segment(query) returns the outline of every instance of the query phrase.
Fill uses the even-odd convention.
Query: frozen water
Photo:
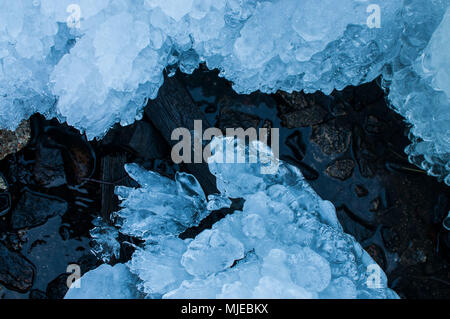
[[[446,184],[450,186],[450,46],[450,8],[447,1],[430,2],[427,11],[423,12],[416,8],[404,13],[411,20],[424,20],[424,27],[413,41],[407,38],[408,34],[416,33],[415,27],[411,22],[404,31],[405,39],[399,56],[385,74],[384,78],[390,88],[389,98],[394,108],[412,125],[411,132],[411,138],[413,142],[406,150],[411,161],[426,170],[432,175],[445,180]]]
[[[304,90],[309,93],[320,89],[325,93],[370,81],[383,74],[384,86],[391,88],[389,97],[393,107],[411,123],[413,144],[407,151],[412,161],[449,183],[449,155],[448,40],[448,18],[442,20],[450,0],[340,0],[338,4],[333,0],[139,0],[131,2],[124,0],[1,0],[0,8],[0,127],[13,129],[25,118],[36,112],[65,121],[85,132],[90,139],[103,136],[114,123],[129,124],[142,116],[142,109],[148,98],[155,98],[163,80],[164,68],[171,76],[178,65],[182,72],[190,73],[203,61],[210,68],[218,68],[221,75],[233,82],[234,89],[240,93],[249,93],[258,90],[265,92]]]
[[[177,173],[175,182],[156,173],[146,171],[135,164],[129,164],[124,167],[129,175],[141,185],[141,188],[135,189],[124,187],[116,187],[116,193],[122,201],[121,206],[124,208],[115,214],[120,223],[122,232],[132,236],[138,237],[147,241],[154,240],[170,236],[176,236],[191,227],[195,226],[210,213],[207,209],[207,203],[205,195],[198,182],[194,177],[185,173]],[[172,205],[177,202],[176,206]]]
[[[114,266],[104,264],[84,275],[84,276],[73,283],[65,296],[66,299],[131,299],[138,298],[140,295],[136,287],[136,280],[124,264],[118,264]]]
[[[200,277],[204,277],[219,272],[232,266],[235,261],[244,258],[244,247],[241,242],[229,234],[216,229],[212,230],[206,230],[197,236],[196,239],[189,244],[181,259],[181,263],[189,274]]]
[[[120,257],[120,244],[118,241],[119,231],[114,227],[104,221],[102,217],[98,217],[92,221],[94,228],[89,232],[93,240],[94,238],[94,247],[91,249],[94,254],[105,262],[110,262],[113,257],[117,259]]]
[[[211,149],[214,155],[209,161],[209,169],[216,176],[221,194],[214,197],[238,193],[245,201],[242,211],[236,211],[217,222],[209,229],[204,230],[192,239],[181,239],[178,235],[190,226],[198,225],[199,221],[207,215],[202,209],[208,206],[195,178],[187,175],[172,181],[152,172],[147,172],[135,165],[127,165],[127,171],[142,186],[136,189],[121,187],[117,189],[122,199],[122,210],[117,213],[121,220],[118,224],[121,233],[137,237],[145,241],[142,247],[138,247],[126,267],[141,280],[135,285],[146,297],[153,298],[385,298],[396,298],[396,294],[387,287],[387,277],[351,235],[344,233],[337,220],[334,205],[321,199],[309,186],[297,168],[280,161],[278,172],[272,175],[260,173],[261,163],[226,164],[214,162],[222,151],[229,155],[235,155],[239,150],[240,143],[233,143],[231,138],[220,138],[213,141]],[[160,221],[148,215],[158,214],[166,226],[161,233]],[[244,174],[249,183],[234,177]],[[97,276],[95,270],[81,278]],[[232,147],[217,147],[224,144]],[[153,196],[156,191],[158,200]]]

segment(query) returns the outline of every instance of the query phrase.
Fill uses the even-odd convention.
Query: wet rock
[[[311,181],[315,180],[319,178],[319,174],[315,169],[308,165],[303,163],[297,163],[298,166],[306,180]]]
[[[339,96],[347,101],[349,101],[351,106],[354,111],[359,112],[371,105],[384,98],[384,92],[376,82],[378,81],[373,81],[368,83],[363,84],[356,87],[352,86],[347,86],[344,90],[335,92],[331,95]]]
[[[294,92],[291,94],[284,92],[277,93],[288,103],[282,104],[278,106],[281,120],[284,127],[291,128],[305,127],[319,124],[325,121],[328,116],[328,111],[319,104],[315,102],[314,95],[307,95],[301,92]]]
[[[3,178],[1,174],[0,175],[0,217],[4,216],[10,211],[11,205],[11,197],[10,193],[5,191],[9,188],[8,187],[6,182],[7,181],[1,178]]]
[[[450,231],[445,231],[447,232],[441,232],[439,236],[440,242],[440,249],[442,249],[444,255],[449,256],[450,254]]]
[[[164,139],[151,123],[142,120],[125,127],[117,126],[108,132],[108,133],[102,141],[102,145],[110,149],[127,151],[145,159],[160,159],[165,157],[170,151]]]
[[[372,134],[378,134],[382,133],[386,128],[386,125],[375,116],[373,115],[369,115],[366,120],[365,129],[367,133]]]
[[[0,217],[6,215],[9,211],[11,207],[11,197],[9,193],[0,193]]]
[[[20,230],[16,232],[11,232],[7,234],[5,243],[8,248],[15,251],[20,252],[20,249],[21,251],[23,245],[27,242],[26,233],[25,231]]]
[[[47,188],[52,187],[58,187],[67,183],[66,179],[63,156],[60,149],[52,148],[48,148],[39,143],[37,151],[36,159],[35,164],[33,170],[33,175],[36,182],[40,185]]]
[[[24,257],[20,254],[16,252],[10,251],[7,247],[0,243],[0,283],[4,285],[6,288],[20,292],[26,292],[32,287],[34,278],[34,266]]]
[[[313,107],[304,109],[300,109],[281,115],[280,118],[282,121],[282,125],[288,128],[292,128],[305,127],[319,124],[323,122],[326,118],[329,113],[320,106]]]
[[[130,148],[136,152],[140,156],[146,159],[154,159],[163,158],[168,152],[168,148],[165,143],[163,139],[153,126],[149,123],[142,121],[138,121],[135,126],[135,129],[128,144]]]
[[[328,122],[320,125],[313,126],[311,135],[310,140],[319,146],[324,154],[330,155],[342,153],[347,150],[351,140],[352,132],[341,126],[338,126],[335,120],[332,120]]]
[[[447,195],[446,197],[444,194],[439,194],[437,200],[437,201],[433,208],[433,222],[434,224],[438,224],[442,222],[444,218],[448,215],[449,211],[448,213],[447,207],[449,206]]]
[[[30,124],[28,120],[25,120],[19,125],[15,131],[0,130],[0,160],[4,159],[4,158],[10,154],[15,153],[21,150],[29,142],[31,134]]]
[[[67,210],[68,204],[64,201],[41,194],[35,193],[29,190],[25,190],[12,214],[11,221],[11,225],[13,229],[32,228],[44,224],[48,219],[57,215],[63,215]]]
[[[45,128],[45,132],[42,138],[42,142],[45,147],[60,149],[62,152],[68,185],[82,185],[93,175],[96,165],[96,155],[91,145],[84,136],[82,136],[77,132],[57,126],[50,126]]]
[[[352,146],[355,157],[359,167],[360,172],[363,177],[370,178],[374,176],[376,169],[376,162],[378,158],[374,152],[373,152],[371,144],[369,143],[365,134],[363,130],[359,126],[355,126],[352,133],[353,137],[353,141]]]
[[[61,238],[61,239],[65,241],[70,239],[73,235],[73,229],[72,229],[67,225],[61,225],[63,226],[59,227],[58,232]]]
[[[302,161],[306,154],[306,146],[303,141],[301,132],[300,131],[296,131],[289,136],[288,136],[285,142],[286,146],[288,146],[291,151],[295,157],[298,161]]]
[[[311,97],[313,96],[309,95],[308,95],[303,92],[296,92],[288,93],[284,91],[278,91],[277,94],[278,95],[282,98],[285,103],[284,107],[286,107],[286,105],[294,105],[299,108],[307,108],[312,106],[313,105]]]
[[[0,172],[0,192],[3,192],[8,190],[8,184],[6,180],[2,174]]]
[[[309,181],[313,181],[318,179],[320,175],[319,172],[310,166],[293,157],[289,155],[283,155],[279,158],[282,160],[293,165],[297,166],[300,170],[305,179]]]
[[[18,183],[26,185],[30,184],[34,184],[34,178],[32,173],[33,169],[33,158],[29,159],[25,158],[24,154],[19,153],[13,158],[11,157],[5,162],[9,164],[8,170],[4,171],[6,177],[9,185],[13,185]]]
[[[395,230],[391,228],[384,227],[381,229],[381,233],[384,244],[387,249],[393,252],[395,252],[399,242],[400,242],[400,238],[398,234]]]
[[[42,291],[35,289],[34,289],[30,291],[29,295],[29,299],[39,300],[46,299],[47,299],[46,293]]]
[[[67,284],[68,274],[61,274],[56,278],[48,284],[46,291],[46,295],[48,299],[63,299],[68,290]]]
[[[392,279],[391,282],[396,284],[394,288],[396,291],[405,292],[403,297],[411,299],[426,299],[447,300],[450,293],[449,276],[449,264],[437,258],[427,260],[426,264],[421,264],[414,266],[398,268],[391,275]]]
[[[340,102],[338,103],[333,103],[331,106],[331,112],[334,117],[345,116],[348,114],[347,107],[344,103]]]
[[[125,182],[131,180],[126,172],[125,173],[124,166],[126,163],[126,154],[118,154],[116,155],[108,155],[102,158],[101,170],[103,183],[101,185],[102,199],[101,214],[105,221],[109,221],[111,212],[117,210],[119,202],[114,193],[115,186],[120,185],[124,185]]]
[[[380,210],[382,203],[380,198],[378,197],[376,198],[370,202],[370,206],[369,210],[372,212],[376,212]]]
[[[33,241],[29,247],[28,250],[28,252],[30,252],[35,248],[42,245],[42,246],[47,245],[47,241],[42,239],[38,239],[38,240]]]
[[[217,106],[215,105],[209,105],[205,107],[205,113],[207,113],[212,114],[217,112]]]
[[[444,219],[442,223],[444,228],[448,231],[450,231],[450,211],[448,215],[445,219]]]
[[[331,177],[344,181],[351,177],[352,176],[355,165],[353,161],[354,160],[338,160],[326,167],[326,173]]]
[[[227,128],[241,128],[245,129],[252,128],[258,129],[261,119],[257,116],[240,111],[234,109],[233,107],[226,106],[221,108],[217,125],[223,132]]]
[[[82,275],[83,274],[87,273],[87,272],[96,268],[102,264],[102,261],[96,257],[91,253],[82,256],[78,259],[77,263],[80,267]],[[131,259],[131,257],[127,260]],[[134,253],[134,248],[133,251]]]
[[[425,275],[432,275],[435,271],[435,270],[432,263],[428,262],[424,264],[423,270]]]
[[[401,254],[400,259],[400,261],[403,265],[408,266],[425,263],[427,261],[427,257],[425,252],[420,248],[416,247],[417,246],[413,243]]]
[[[351,234],[360,242],[370,238],[374,233],[373,229],[369,228],[370,227],[355,214],[348,209],[348,208],[344,206],[337,208],[336,212],[338,219],[342,226],[345,232]]]
[[[383,251],[380,247],[375,244],[372,244],[367,247],[365,247],[365,249],[368,253],[382,269],[386,269],[386,259]]]
[[[357,185],[356,185],[354,190],[358,197],[363,197],[367,196],[369,192],[368,191],[364,186],[364,185],[359,184]]]
[[[74,146],[70,148],[69,156],[70,160],[68,164],[72,166],[70,172],[73,172],[73,175],[69,182],[72,185],[82,185],[88,179],[92,176],[95,169],[95,153],[88,151],[88,148],[78,147]]]

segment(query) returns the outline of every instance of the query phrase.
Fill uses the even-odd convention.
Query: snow
[[[86,133],[89,139],[103,136],[114,123],[129,124],[140,118],[147,99],[155,98],[164,79],[163,74],[165,68],[171,76],[178,65],[182,72],[190,73],[203,61],[211,69],[218,68],[221,75],[233,82],[234,89],[239,93],[303,90],[310,92],[320,90],[327,94],[334,90],[371,81],[382,74],[392,106],[411,123],[413,144],[406,150],[412,161],[449,184],[449,133],[448,40],[448,13],[443,21],[450,0],[425,1],[421,0],[340,0],[338,5],[332,0],[139,0],[130,2],[125,0],[1,0],[0,6],[0,128],[14,129],[25,118],[36,112],[64,121]],[[367,22],[376,20],[378,11],[380,27]]]
[[[129,262],[124,264],[140,281],[127,280],[147,298],[381,298],[397,298],[396,294],[387,287],[387,278],[380,268],[353,237],[344,233],[337,220],[334,205],[321,199],[306,182],[298,169],[281,161],[277,174],[261,174],[261,163],[248,162],[239,164],[218,163],[216,158],[238,154],[243,143],[234,143],[232,138],[215,138],[211,145],[214,156],[209,158],[209,169],[216,177],[220,196],[238,195],[245,200],[243,210],[228,215],[192,238],[182,239],[178,236],[188,228],[197,225],[210,213],[203,210],[208,204],[194,177],[185,174],[173,181],[155,173],[146,171],[134,164],[126,166],[127,172],[140,184],[140,188],[117,187],[117,192],[122,199],[122,208],[118,213],[117,226],[120,232],[143,240],[144,244],[138,247]],[[96,276],[104,276],[103,271],[93,270],[81,278],[87,292],[96,289]],[[104,283],[101,290],[115,289],[113,284]],[[234,177],[244,174],[249,183]],[[374,278],[372,272],[374,266],[380,276]],[[161,232],[161,219],[166,222]],[[374,279],[378,286],[370,285]]]

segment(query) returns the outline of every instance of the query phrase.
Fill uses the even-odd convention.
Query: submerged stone
[[[57,215],[63,215],[67,210],[68,204],[64,201],[33,192],[26,189],[12,213],[11,222],[12,229],[32,228],[44,224],[48,219]]]
[[[0,243],[0,283],[9,288],[23,293],[27,291],[31,288],[33,284],[34,274],[34,266],[24,257],[19,253],[11,251],[5,246]]]

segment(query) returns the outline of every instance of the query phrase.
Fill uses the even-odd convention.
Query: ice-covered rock
[[[327,94],[333,90],[370,81],[383,74],[386,86],[392,85],[389,97],[393,106],[412,124],[413,144],[407,151],[413,161],[449,183],[448,84],[448,44],[446,40],[448,18],[442,21],[450,0],[339,0],[181,0],[35,0],[2,0],[0,6],[0,127],[14,129],[22,120],[37,112],[65,121],[85,132],[90,139],[103,136],[114,123],[129,124],[140,117],[147,99],[155,98],[162,83],[164,68],[170,76],[178,66],[182,72],[190,73],[203,61],[210,68],[218,68],[221,75],[233,82],[234,89],[241,94],[259,90],[265,92],[301,90],[308,92],[320,90]]]
[[[245,201],[242,211],[236,211],[217,222],[209,229],[205,229],[192,239],[182,239],[178,236],[188,225],[197,225],[200,219],[206,216],[204,212],[204,198],[194,177],[184,178],[172,181],[152,172],[147,172],[134,165],[127,166],[128,173],[142,186],[136,189],[121,187],[117,190],[123,200],[122,210],[117,213],[121,220],[118,224],[120,232],[145,240],[144,246],[137,248],[131,259],[125,266],[141,280],[136,285],[146,297],[155,298],[363,298],[396,298],[396,294],[387,287],[387,278],[381,269],[353,237],[344,233],[337,220],[334,205],[321,199],[306,182],[298,169],[281,161],[276,174],[261,174],[261,163],[222,163],[214,162],[222,155],[235,155],[240,151],[241,143],[233,143],[231,138],[215,138],[211,145],[213,155],[209,160],[210,171],[216,176],[221,194],[239,194]],[[160,222],[153,215],[165,219],[164,228],[160,228]],[[175,190],[183,179],[183,192]],[[234,178],[244,175],[246,180]],[[90,271],[84,276],[95,276]],[[231,147],[217,147],[224,144]],[[153,193],[157,193],[157,201]]]

